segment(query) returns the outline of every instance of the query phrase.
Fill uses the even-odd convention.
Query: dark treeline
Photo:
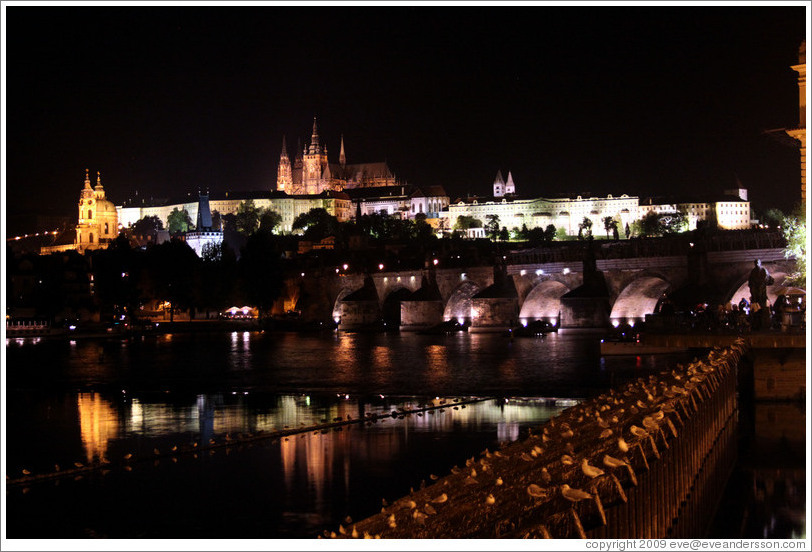
[[[279,299],[287,279],[294,279],[304,272],[311,276],[333,272],[338,266],[342,271],[367,273],[424,268],[437,258],[445,267],[491,264],[504,246],[486,239],[466,240],[459,236],[439,239],[418,224],[397,224],[378,216],[362,217],[358,224],[318,219],[318,213],[304,229],[303,236],[274,234],[271,229],[260,227],[249,236],[226,228],[223,244],[205,249],[201,258],[179,236],[162,243],[139,245],[130,232],[124,230],[108,248],[79,253],[72,251],[43,255],[17,252],[7,246],[7,307],[14,318],[38,318],[56,325],[77,321],[108,323],[125,319],[135,324],[143,312],[165,311],[171,321],[181,311],[193,318],[215,318],[228,307],[249,305],[257,309],[261,317],[280,313]],[[311,247],[328,237],[328,247]]]

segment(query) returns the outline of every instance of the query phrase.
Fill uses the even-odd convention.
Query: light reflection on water
[[[363,417],[364,413],[386,414],[398,408],[437,403],[444,399],[405,397],[368,398],[336,396],[243,394],[203,394],[188,398],[162,394],[154,397],[79,391],[56,399],[29,395],[33,408],[63,409],[53,415],[76,421],[78,432],[63,431],[44,452],[41,448],[32,457],[24,446],[8,450],[8,473],[19,474],[24,467],[36,473],[51,472],[55,463],[69,466],[78,450],[86,463],[112,458],[111,474],[103,476],[97,471],[78,481],[68,480],[34,484],[23,494],[18,486],[8,494],[9,536],[77,536],[78,528],[111,537],[190,537],[212,532],[212,536],[270,538],[281,536],[313,536],[322,528],[338,524],[348,513],[357,519],[375,512],[382,496],[395,499],[433,473],[447,473],[451,465],[500,442],[518,439],[525,427],[542,423],[563,408],[546,401],[523,399],[492,399],[463,406],[449,400],[442,412],[437,411],[401,418],[385,417],[375,424],[346,426],[340,431],[309,432],[242,445],[237,443],[239,434],[309,426],[327,420]],[[214,438],[221,443],[228,433],[235,442],[235,446],[195,457],[188,453],[153,461],[152,449],[169,450],[171,446]],[[35,440],[48,433],[45,421],[22,417],[17,411],[18,428],[26,431],[26,439]],[[184,496],[184,512],[175,511],[156,497]],[[111,515],[106,497],[111,494],[129,497],[115,505],[119,515]],[[232,502],[228,513],[212,508],[211,500]],[[132,472],[123,471],[122,456],[133,452]],[[256,494],[275,497],[273,505],[249,499]],[[84,504],[80,512],[70,510],[68,504]],[[12,438],[20,445],[19,434]]]
[[[211,537],[271,538],[277,536],[312,536],[326,525],[333,529],[349,514],[356,520],[378,511],[381,497],[398,498],[433,473],[442,474],[488,447],[518,438],[568,404],[503,397],[583,397],[606,389],[617,371],[640,372],[617,358],[600,365],[596,338],[555,333],[543,339],[515,339],[485,334],[438,336],[346,334],[306,335],[233,332],[229,333],[148,336],[120,339],[7,343],[8,379],[8,475],[18,478],[23,468],[40,474],[78,462],[113,461],[111,472],[95,471],[82,479],[32,485],[27,493],[14,486],[8,496],[9,536]],[[229,438],[239,443],[239,435],[310,426],[326,421],[354,419],[429,402],[436,397],[498,396],[503,398],[396,420],[390,416],[372,425],[354,425],[326,433],[309,431],[279,440],[268,439],[197,454],[180,454],[172,458],[153,454]],[[668,360],[646,358],[643,370],[666,366]],[[122,469],[124,455],[134,454],[132,473]]]
[[[14,343],[7,347],[8,366],[26,366],[26,370],[9,370],[9,383],[16,387],[66,386],[95,391],[105,386],[144,391],[266,391],[280,394],[345,392],[399,394],[483,395],[590,396],[611,385],[614,371],[648,370],[668,367],[669,360],[643,356],[638,367],[621,358],[601,359],[598,340],[595,336],[561,333],[538,338],[509,339],[500,335],[462,333],[444,336],[395,335],[339,333],[311,335],[281,334],[242,331],[226,333],[142,336],[125,339],[54,341]]]

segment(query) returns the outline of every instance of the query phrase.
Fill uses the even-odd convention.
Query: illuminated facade
[[[356,217],[373,214],[384,214],[402,219],[414,219],[417,214],[424,214],[429,219],[437,219],[449,204],[449,197],[442,186],[413,186],[403,185],[396,186],[349,189],[345,192],[351,199]]]
[[[344,192],[323,192],[319,195],[299,196],[290,196],[284,193],[274,192],[226,192],[209,194],[209,205],[212,213],[217,212],[222,216],[236,213],[241,203],[251,200],[257,208],[268,209],[276,212],[283,218],[279,228],[281,232],[291,232],[294,220],[298,215],[306,213],[314,208],[322,208],[342,222],[349,221],[353,213],[351,200]],[[186,210],[192,220],[197,220],[199,205],[198,201],[174,201],[170,200],[159,205],[123,206],[117,207],[119,218],[123,226],[129,226],[145,216],[156,216],[161,219],[165,226],[168,226],[168,216],[175,209]]]
[[[751,228],[751,213],[747,190],[742,188],[731,190],[725,190],[721,196],[704,198],[660,199],[647,198],[640,203],[637,218],[641,219],[650,213],[665,214],[683,213],[687,220],[687,230],[694,230],[703,221],[714,222],[719,228],[727,230],[739,230]]]
[[[558,230],[563,228],[567,235],[578,235],[581,224],[586,217],[593,222],[592,234],[599,234],[604,227],[603,221],[607,216],[618,222],[618,230],[622,233],[625,226],[639,220],[651,212],[662,214],[684,212],[688,221],[689,229],[695,229],[700,221],[715,221],[721,229],[745,229],[750,227],[751,212],[746,189],[725,190],[724,194],[716,198],[650,199],[640,201],[638,197],[625,194],[616,197],[610,194],[605,197],[581,197],[520,199],[515,197],[515,184],[510,173],[506,183],[499,172],[494,183],[495,197],[471,198],[454,202],[442,216],[447,217],[447,228],[452,229],[460,216],[472,217],[485,224],[489,215],[498,215],[500,226],[511,230],[525,225],[529,230],[535,227],[544,228],[551,224]],[[485,237],[485,228],[472,228],[467,231],[467,236],[472,238]]]
[[[86,177],[79,203],[79,222],[76,228],[76,249],[80,252],[93,249],[106,248],[115,238],[118,234],[118,218],[116,209],[113,203],[106,199],[106,194],[101,184],[100,173],[97,172],[97,185],[92,189],[90,185],[89,172],[86,168]]]
[[[74,244],[42,247],[40,253],[45,254],[70,250],[76,250],[82,253],[87,250],[104,249],[118,236],[118,215],[116,206],[110,201],[106,199],[106,194],[101,183],[100,175],[97,171],[97,182],[95,187],[91,187],[88,168],[78,204],[78,223],[76,227],[76,238]]]
[[[318,133],[317,122],[314,116],[313,127],[310,142],[296,157],[292,164],[287,152],[286,139],[282,139],[282,150],[278,166],[276,190],[293,195],[311,195],[320,194],[326,191],[338,191],[355,188],[393,186],[397,185],[397,181],[386,162],[347,164],[343,136],[342,136],[338,163],[329,163],[326,145],[322,144]]]
[[[499,225],[510,230],[516,228],[521,229],[524,224],[529,229],[536,227],[545,228],[551,224],[558,229],[563,228],[568,235],[578,235],[579,225],[585,217],[591,220],[595,228],[603,226],[601,221],[608,216],[618,221],[621,228],[637,219],[638,213],[638,197],[624,194],[620,196],[592,197],[519,199],[515,197],[516,189],[511,173],[504,183],[499,172],[494,183],[494,197],[480,198],[470,198],[450,204],[447,212],[442,214],[448,218],[447,227],[452,230],[459,216],[469,216],[486,224],[489,215],[499,216]],[[480,228],[469,231],[469,237],[484,237],[484,230]]]

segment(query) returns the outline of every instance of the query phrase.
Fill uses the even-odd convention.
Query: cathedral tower
[[[291,193],[293,185],[291,164],[288,156],[285,138],[283,135],[282,144],[282,150],[278,170],[277,182],[276,187],[277,191],[283,191]]]
[[[319,139],[316,119],[314,116],[313,128],[310,145],[303,153],[303,163],[302,182],[305,194],[318,194],[325,190],[325,183],[322,176],[324,171],[327,166],[327,152],[326,148],[322,146]]]

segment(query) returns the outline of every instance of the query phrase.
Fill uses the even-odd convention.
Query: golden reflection
[[[427,371],[426,372],[426,378],[427,388],[439,388],[449,380],[449,371],[447,353],[447,349],[444,345],[428,345],[425,349]]]
[[[333,359],[336,375],[351,377],[358,367],[359,351],[355,334],[348,334],[340,331],[337,335],[337,345]]]
[[[375,346],[372,351],[372,358],[375,364],[374,367],[384,370],[392,370],[392,365],[391,358],[392,352],[391,348],[386,346]]]
[[[280,442],[280,447],[282,466],[287,491],[290,492],[294,489],[294,485],[296,462],[296,446],[297,442],[295,439],[283,438]]]
[[[77,400],[82,443],[85,449],[86,457],[88,463],[104,458],[108,447],[108,442],[118,436],[118,422],[112,405],[97,393],[79,393]]]

